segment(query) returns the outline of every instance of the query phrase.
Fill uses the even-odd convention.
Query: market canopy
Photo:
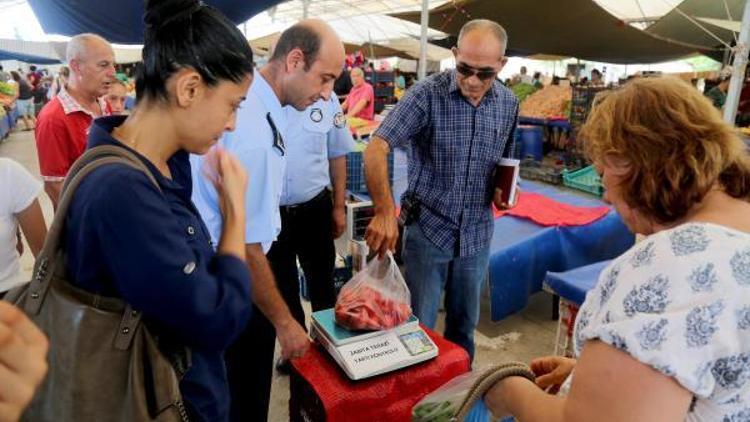
[[[140,0],[114,1],[92,0],[28,0],[44,31],[48,34],[55,34],[72,36],[85,32],[93,32],[102,36],[111,42],[125,44],[142,44],[143,28],[142,18],[144,11],[144,2]],[[280,2],[280,0],[256,0],[248,1],[226,0],[205,0],[206,3],[216,7],[237,24],[244,22],[252,16]]]
[[[29,63],[42,64],[53,64],[60,63],[62,60],[52,44],[47,42],[37,42],[8,39],[0,39],[0,60],[15,60]]]
[[[670,42],[638,29],[622,21],[591,0],[573,0],[530,3],[526,0],[457,0],[433,9],[429,15],[429,27],[456,36],[462,25],[470,19],[485,18],[501,23],[509,33],[509,55],[550,54],[604,62],[628,64],[633,63],[651,63],[677,59],[696,53],[709,54],[717,50],[703,45],[694,45],[684,42]],[[420,12],[410,12],[394,16],[414,22],[420,22]]]
[[[720,25],[706,25],[710,22],[717,23],[722,20],[737,21],[737,27],[742,18],[745,0],[686,0],[646,28],[646,32],[662,38],[720,50],[725,46],[732,44],[735,39],[735,32]]]

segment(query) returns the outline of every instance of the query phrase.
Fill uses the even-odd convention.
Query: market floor
[[[496,323],[491,322],[489,311],[489,300],[487,296],[483,297],[480,321],[476,334],[476,347],[475,367],[514,360],[526,362],[535,357],[553,353],[557,323],[551,319],[551,296],[546,293],[539,293],[531,297],[528,307],[523,311]],[[35,175],[39,176],[39,170],[33,132],[14,132],[4,141],[0,142],[0,157],[8,157],[19,162]],[[288,420],[288,410],[289,388],[288,377],[274,374],[269,415],[269,420],[275,422]],[[21,261],[23,271],[30,275],[33,267],[33,258],[27,246]],[[51,224],[52,210],[51,203],[43,193],[40,200],[47,224]],[[442,312],[438,322],[438,331],[442,331],[443,325]],[[309,313],[309,303],[303,302]]]

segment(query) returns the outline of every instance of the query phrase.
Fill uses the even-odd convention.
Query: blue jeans
[[[405,270],[405,279],[411,293],[411,300],[413,312],[425,326],[431,328],[435,327],[442,291],[445,289],[445,307],[446,311],[445,338],[463,347],[468,353],[472,361],[474,353],[474,331],[479,318],[481,289],[488,273],[489,246],[475,255],[467,257],[456,257],[453,251],[446,251],[439,248],[426,237],[416,222],[405,227],[402,254]]]

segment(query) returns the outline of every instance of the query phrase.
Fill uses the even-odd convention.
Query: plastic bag
[[[407,321],[412,314],[410,292],[391,253],[384,259],[373,258],[364,269],[353,276],[341,289],[335,307],[335,317],[337,323],[351,330],[381,330],[395,327]]]
[[[466,400],[472,388],[478,381],[484,373],[483,371],[471,371],[454,378],[426,396],[415,405],[412,411],[412,422],[449,422],[455,417]],[[486,420],[490,420],[488,415]]]
[[[491,413],[484,404],[483,399],[484,394],[498,381],[509,376],[522,376],[534,382],[534,375],[525,363],[509,362],[501,365],[494,365],[481,369],[477,369],[452,379],[419,401],[412,409],[412,422],[446,422],[456,420],[467,422],[479,422],[490,421],[494,419]]]

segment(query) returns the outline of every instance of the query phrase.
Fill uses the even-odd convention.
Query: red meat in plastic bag
[[[382,260],[375,258],[369,262],[366,268],[357,274],[343,286],[338,296],[335,308],[335,317],[337,323],[351,330],[381,330],[395,327],[407,321],[412,313],[410,305],[410,293],[392,256],[389,253],[387,258]]]

